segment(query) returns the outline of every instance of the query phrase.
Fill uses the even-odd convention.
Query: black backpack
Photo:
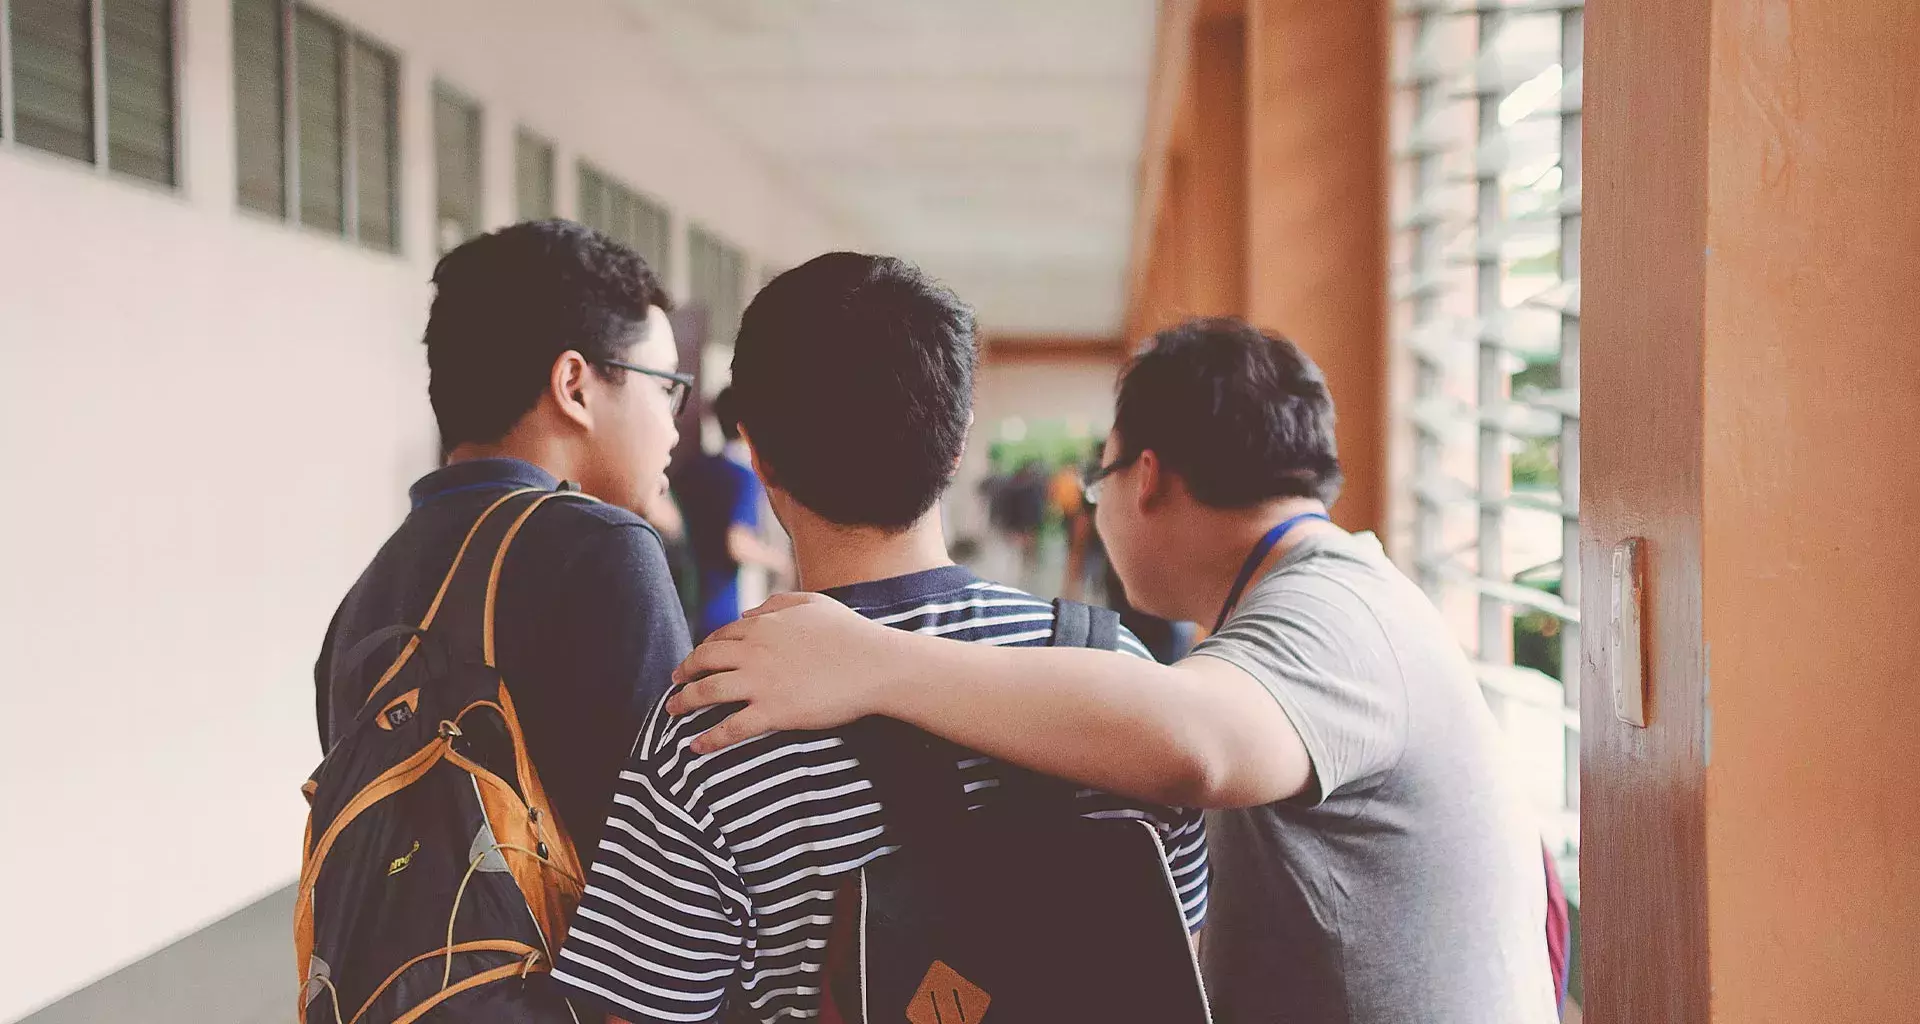
[[[827,1021],[837,1017],[848,1024],[976,1024],[990,1011],[989,1024],[1066,1024],[1111,1021],[1205,1024],[1210,1018],[1199,970],[1156,826],[1136,819],[1087,819],[1076,813],[1074,784],[1018,771],[1004,779],[998,805],[970,813],[957,762],[968,755],[960,747],[893,720],[870,717],[846,729],[845,739],[870,774],[901,850],[867,865],[841,893],[829,956]],[[1055,602],[1054,646],[1116,649],[1120,622],[1113,612],[1063,600]]]
[[[577,493],[522,490],[500,497],[473,524],[422,623],[385,627],[362,640],[335,665],[335,694],[365,693],[364,704],[302,789],[311,805],[295,911],[299,1024],[410,1024],[417,1020],[477,1022],[578,1022],[548,974],[582,890],[582,870],[571,842],[550,807],[527,752],[510,696],[493,657],[493,606],[501,569],[515,534],[543,502],[556,499],[591,500]]]

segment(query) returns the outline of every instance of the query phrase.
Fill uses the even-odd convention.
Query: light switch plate
[[[1644,658],[1645,544],[1641,538],[1627,538],[1613,548],[1611,560],[1608,633],[1610,678],[1616,717],[1633,727],[1646,728],[1648,697]]]

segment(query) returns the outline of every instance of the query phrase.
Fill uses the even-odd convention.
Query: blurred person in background
[[[498,662],[515,705],[531,760],[562,824],[583,856],[595,848],[616,772],[690,642],[658,532],[634,511],[658,506],[676,433],[673,416],[692,381],[676,372],[677,350],[666,313],[672,301],[650,267],[632,250],[599,233],[568,221],[521,223],[464,243],[440,260],[424,341],[431,375],[429,395],[446,451],[446,465],[412,485],[411,511],[344,598],[327,629],[314,670],[318,732],[323,751],[353,726],[368,695],[335,678],[332,666],[364,638],[386,626],[421,622],[469,530],[487,507],[514,489],[555,490],[568,480],[599,502],[550,501],[528,519],[507,553],[498,579]]]
[[[739,618],[741,611],[741,571],[743,566],[763,568],[775,576],[786,576],[792,568],[787,553],[767,542],[761,532],[761,508],[766,499],[741,438],[737,400],[731,387],[723,389],[713,400],[712,413],[724,440],[722,451],[704,456],[682,470],[674,487],[685,514],[687,536],[697,571],[698,616],[692,623],[696,640]]]
[[[1090,511],[1083,498],[1084,469],[1075,462],[1065,461],[1058,467],[1048,483],[1048,501],[1052,513],[1060,522],[1066,545],[1066,563],[1060,591],[1061,596],[1075,600],[1085,600],[1088,567],[1087,560],[1090,536],[1093,532]]]
[[[1172,667],[1095,651],[997,649],[890,631],[815,595],[783,595],[707,641],[682,667],[667,709],[679,715],[724,704],[733,714],[691,744],[695,755],[725,748],[772,729],[822,729],[877,714],[901,720],[993,757],[1136,799],[1207,808],[1215,897],[1200,956],[1218,1021],[1290,1024],[1545,1024],[1556,1019],[1539,835],[1504,757],[1502,739],[1470,664],[1435,607],[1388,559],[1372,535],[1345,533],[1326,518],[1341,485],[1332,401],[1320,370],[1292,344],[1233,319],[1191,321],[1163,332],[1125,370],[1104,462],[1088,481],[1098,526],[1133,603],[1165,619],[1213,622],[1212,634]]]

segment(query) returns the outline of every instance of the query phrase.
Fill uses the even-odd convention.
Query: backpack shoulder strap
[[[445,639],[448,651],[454,658],[496,667],[495,622],[499,584],[509,549],[527,522],[540,507],[555,500],[595,500],[577,491],[564,489],[552,491],[530,490],[514,492],[489,508],[471,532],[422,628]]]
[[[510,544],[533,511],[548,500],[561,497],[594,500],[576,490],[547,491],[529,488],[507,492],[487,507],[469,529],[422,620],[377,682],[370,688],[362,706],[373,701],[426,642],[434,644],[443,655],[493,665],[493,610],[501,567]],[[397,626],[385,639],[394,640],[409,630]]]
[[[1112,651],[1118,649],[1120,620],[1118,613],[1106,608],[1092,606],[1064,598],[1054,600],[1054,631],[1050,646],[1058,647],[1073,647]]]

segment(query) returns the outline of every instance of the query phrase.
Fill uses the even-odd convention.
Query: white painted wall
[[[229,16],[225,0],[181,0],[183,189],[177,194],[103,177],[87,166],[0,145],[0,460],[13,480],[0,511],[0,877],[9,878],[0,948],[0,1020],[11,1020],[283,885],[297,872],[303,805],[296,788],[318,760],[309,668],[333,605],[405,510],[404,486],[432,464],[434,442],[419,335],[429,294],[432,173],[427,97],[436,73],[487,105],[489,220],[511,220],[510,130],[518,121],[593,161],[779,266],[855,240],[771,174],[665,74],[611,0],[433,3],[422,0],[341,0],[321,5],[401,55],[404,255],[382,255],[233,209]],[[571,208],[572,165],[561,164],[562,211]]]

